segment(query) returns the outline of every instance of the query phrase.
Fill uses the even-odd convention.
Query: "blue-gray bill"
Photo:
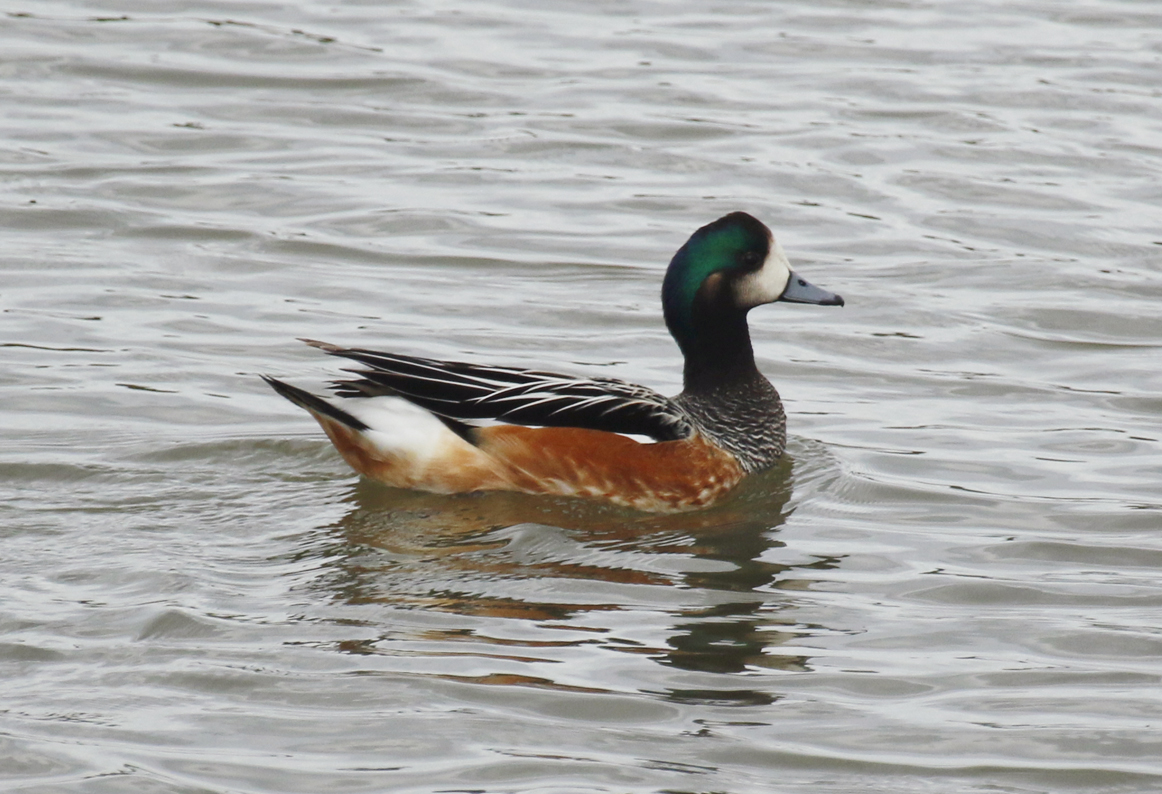
[[[792,271],[786,288],[778,300],[786,302],[825,305],[844,306],[844,299],[839,295],[815,286]]]

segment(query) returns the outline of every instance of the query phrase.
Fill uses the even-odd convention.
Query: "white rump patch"
[[[367,425],[371,429],[363,431],[359,434],[377,448],[392,456],[403,457],[421,465],[440,453],[445,444],[452,443],[467,444],[432,413],[400,397],[391,396],[345,399],[339,403],[342,409]]]

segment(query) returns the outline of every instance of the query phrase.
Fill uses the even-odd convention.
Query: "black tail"
[[[265,375],[260,375],[263,379],[279,394],[296,405],[307,410],[335,420],[357,431],[366,431],[372,429],[362,421],[319,397],[306,391]]]

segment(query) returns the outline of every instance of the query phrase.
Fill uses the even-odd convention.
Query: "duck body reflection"
[[[568,659],[578,645],[650,660],[669,667],[710,675],[764,669],[802,670],[806,658],[777,648],[799,634],[792,601],[819,570],[836,566],[838,559],[801,558],[776,538],[789,513],[791,460],[787,459],[771,470],[746,480],[728,502],[694,513],[651,515],[599,502],[502,492],[446,496],[382,488],[366,480],[355,485],[346,500],[349,513],[325,531],[327,573],[313,582],[348,604],[402,610],[413,617],[391,620],[376,610],[379,634],[346,644],[341,650],[354,653],[394,655],[413,647],[425,655],[440,646],[446,654],[509,660],[475,665],[494,672],[512,667],[529,680],[493,679],[475,682],[567,687],[567,676],[527,677],[537,663]],[[674,686],[663,698],[752,705],[772,700],[771,692],[741,688],[737,679],[699,679],[697,687]],[[463,676],[463,666],[448,664],[448,675]],[[320,556],[319,538],[313,539],[310,555]],[[403,628],[418,621],[423,629]]]

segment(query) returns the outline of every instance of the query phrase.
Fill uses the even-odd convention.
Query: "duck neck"
[[[689,393],[706,393],[748,382],[760,376],[756,366],[745,311],[735,310],[718,314],[711,322],[702,323],[695,333],[684,340],[678,340],[685,357],[684,372],[684,390]]]

